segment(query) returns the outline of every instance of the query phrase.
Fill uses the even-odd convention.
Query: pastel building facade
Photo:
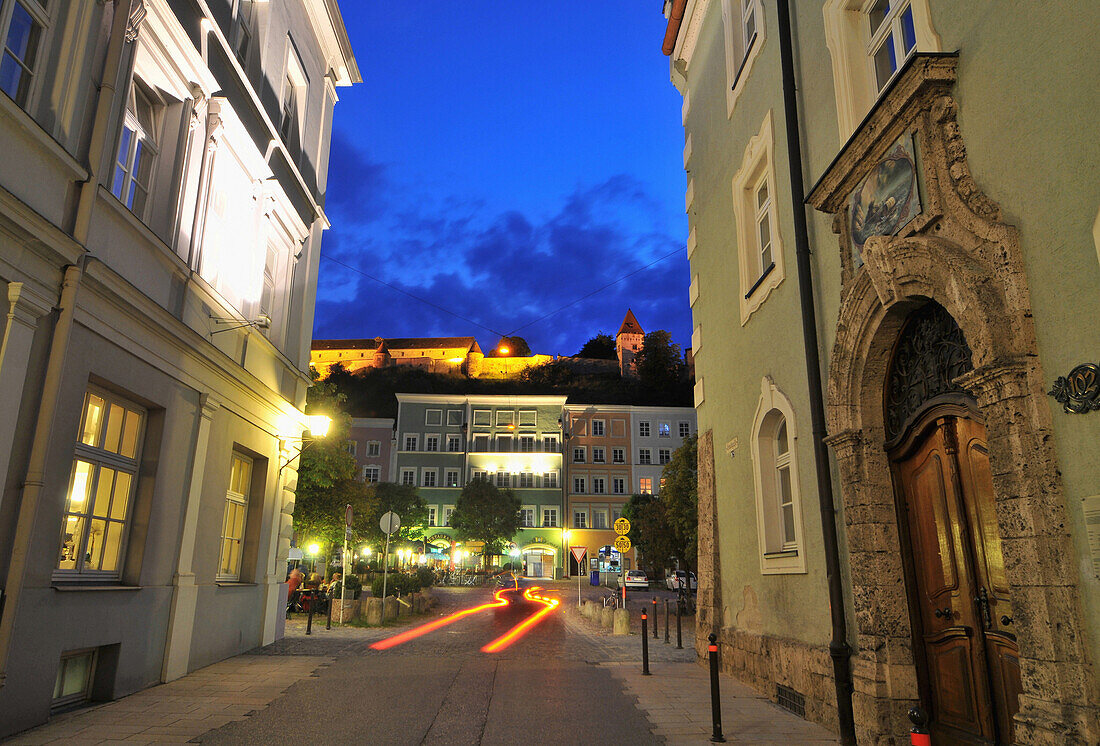
[[[348,442],[349,452],[356,458],[358,478],[366,483],[395,482],[395,468],[397,452],[394,427],[396,420],[389,418],[353,418],[349,431]]]

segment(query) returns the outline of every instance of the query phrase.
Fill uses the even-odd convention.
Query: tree
[[[486,357],[528,357],[533,354],[527,342],[523,337],[515,336],[503,336],[492,350],[487,353]]]
[[[682,446],[674,452],[670,461],[662,471],[662,486],[659,498],[665,508],[665,516],[677,550],[677,558],[687,565],[687,569],[696,568],[698,539],[698,472],[697,435],[685,439]]]
[[[427,524],[428,508],[414,486],[383,482],[368,486],[374,502],[372,511],[367,518],[367,522],[362,529],[362,538],[371,543],[381,543],[385,541],[385,536],[380,527],[380,519],[386,512],[391,511],[397,514],[401,522],[400,528],[391,538],[391,542],[400,540],[415,541],[423,538],[424,528]]]
[[[451,525],[459,538],[465,541],[480,541],[484,543],[483,557],[486,564],[490,555],[503,553],[504,544],[520,529],[519,512],[521,508],[521,501],[510,488],[498,488],[487,480],[479,477],[466,484],[456,501],[451,517]]]
[[[623,515],[632,523],[628,536],[633,544],[639,549],[642,555],[642,564],[649,572],[652,577],[660,577],[665,567],[676,559],[677,549],[664,505],[657,496],[645,494],[634,494],[623,508]]]
[[[663,330],[658,330],[646,334],[641,347],[635,355],[634,362],[636,372],[643,385],[652,390],[668,390],[676,387],[684,376],[686,367],[683,361],[680,347],[672,342],[670,332]]]
[[[617,360],[617,349],[615,339],[608,334],[601,331],[595,336],[587,341],[576,355],[576,357],[594,359],[600,359]]]

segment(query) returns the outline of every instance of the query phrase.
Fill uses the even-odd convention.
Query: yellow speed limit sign
[[[621,536],[625,536],[630,530],[630,521],[621,517],[615,521],[613,525],[614,531]],[[619,551],[625,551],[624,549]]]
[[[631,548],[631,542],[628,537],[620,535],[615,540],[613,544],[614,547],[618,552],[623,553],[628,552]]]

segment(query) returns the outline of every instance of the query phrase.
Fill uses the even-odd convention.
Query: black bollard
[[[711,697],[713,730],[710,741],[718,743],[726,742],[722,732],[718,665],[718,647],[716,643],[716,635],[712,633],[708,636],[708,653],[710,668]]]
[[[396,604],[395,618],[400,618],[400,609],[401,605],[400,596],[400,592],[397,592],[395,596]]]
[[[307,617],[307,624],[306,635],[311,635],[312,621],[315,608],[315,594],[310,593],[309,596],[309,609]]]
[[[325,594],[328,596],[327,601],[327,609],[326,630],[331,630],[332,614],[332,598],[331,594]]]
[[[911,746],[931,746],[931,741],[929,732],[926,727],[927,723],[927,717],[924,711],[918,706],[913,706],[907,713],[908,717],[913,724],[911,731]]]
[[[642,633],[642,639],[643,675],[651,675],[649,669],[648,641],[647,626],[647,614],[643,611],[641,615]]]
[[[665,616],[665,631],[664,644],[670,644],[670,627],[669,623],[670,617],[669,604],[669,600],[664,598]]]
[[[682,605],[678,600],[677,607],[677,614],[676,618],[677,622],[677,649],[683,649],[682,642],[681,616],[682,610]]]
[[[657,611],[657,600],[654,596],[652,600],[653,616],[653,635],[654,639],[658,639],[658,624],[657,620],[658,616]]]

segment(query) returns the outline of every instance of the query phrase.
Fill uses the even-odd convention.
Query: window
[[[690,422],[679,422],[679,438],[685,438],[690,437]]]
[[[434,469],[425,469],[422,471],[421,486],[426,487],[435,487],[437,479],[437,471]]]
[[[652,494],[652,478],[644,477],[639,479],[639,494]]]
[[[489,436],[485,435],[476,435],[474,439],[474,451],[482,453],[489,451]]]
[[[260,332],[277,344],[280,338],[280,333],[275,330],[275,321],[280,318],[279,309],[276,298],[280,259],[280,250],[274,243],[268,242],[265,255],[263,282],[260,300],[260,313],[268,317],[272,324],[265,329],[261,327]]]
[[[518,486],[521,488],[533,488],[535,485],[533,472],[522,472],[518,474],[519,482]]]
[[[233,453],[222,526],[219,568],[216,579],[234,581],[239,580],[242,554],[242,549],[253,465],[252,459],[238,453]]]
[[[522,427],[535,427],[537,420],[537,410],[521,410],[519,413],[519,425]]]
[[[639,433],[638,433],[640,437],[649,437],[651,429],[650,428],[650,422],[646,421],[641,421],[637,424],[639,424]]]
[[[377,466],[364,466],[362,470],[363,480],[367,483],[378,483],[380,479],[380,468]]]
[[[462,450],[461,441],[461,437],[456,435],[447,435],[447,451],[452,452],[458,452]]]
[[[723,0],[722,12],[724,29],[726,78],[727,86],[727,116],[731,115],[737,100],[743,90],[753,63],[764,41],[764,17],[760,7],[760,0]]]
[[[583,447],[575,447],[573,451],[573,459],[574,463],[586,463],[586,449]]]
[[[357,455],[357,441],[351,440],[347,440],[345,446],[347,451],[350,455],[355,456]]]
[[[51,706],[54,710],[68,707],[87,701],[90,697],[97,655],[95,648],[64,653],[60,660]]]
[[[544,452],[551,453],[558,452],[558,436],[555,434],[548,434],[543,437]]]
[[[300,89],[305,87],[304,75],[301,71],[299,63],[295,69],[296,58],[292,57],[288,64],[288,74],[284,80],[283,101],[279,128],[279,132],[284,144],[289,148],[297,146],[300,140],[299,119],[301,103],[299,99],[304,98]]]
[[[912,9],[907,2],[900,2],[888,0],[875,0],[866,13],[869,31],[868,57],[872,60],[875,76],[876,90],[881,91],[891,79],[900,66],[914,50],[916,45],[916,33]]]
[[[584,494],[586,491],[586,485],[584,477],[574,477],[573,482],[573,492],[577,494]]]
[[[406,434],[404,441],[404,451],[418,451],[418,446],[419,438],[417,434]]]
[[[447,410],[447,425],[456,427],[462,425],[463,419],[463,410]]]
[[[44,31],[46,15],[40,4],[33,1],[17,0],[10,5],[10,14],[6,31],[4,35],[4,45],[0,62],[0,88],[22,108],[26,108],[30,94],[32,81]],[[0,11],[4,10],[3,3],[0,3]]]
[[[440,435],[425,435],[425,451],[430,452],[438,452],[439,450]]]
[[[593,447],[592,452],[592,457],[593,463],[605,463],[605,449],[602,447]]]
[[[574,508],[573,513],[573,528],[580,529],[588,528],[587,517],[587,510],[584,509]]]
[[[459,487],[459,470],[455,469],[447,469],[445,472],[444,486],[449,487]]]
[[[248,55],[251,48],[252,34],[253,0],[238,0],[235,13],[231,40],[236,58],[243,67],[247,66]]]
[[[473,413],[473,422],[475,426],[491,426],[491,412],[488,410],[475,410]]]
[[[625,462],[625,450],[622,448],[612,448],[612,462],[614,463],[621,464]]]
[[[605,432],[605,422],[602,420],[592,420],[591,425],[592,432],[591,433],[592,436],[604,436]]]
[[[511,410],[497,410],[496,415],[496,424],[499,426],[510,426],[514,424],[515,412]]]
[[[625,494],[625,482],[624,478],[612,478],[612,490],[613,494]]]
[[[597,529],[605,529],[609,528],[608,519],[608,513],[606,509],[593,509],[591,512],[591,520],[592,528]]]
[[[659,460],[659,464],[664,465],[670,463],[670,457],[671,453],[670,449],[659,449],[658,454]]]
[[[610,509],[610,517],[611,525],[613,525],[615,521],[622,517],[622,506],[615,506]]]
[[[433,527],[437,526],[437,506],[428,506],[428,526]]]
[[[443,414],[441,409],[427,409],[425,412],[425,424],[431,426],[440,426],[442,423],[442,418]]]
[[[556,507],[543,507],[543,527],[557,527],[558,523],[558,512]]]
[[[379,457],[380,455],[381,445],[380,441],[368,441],[367,446],[367,457]]]
[[[503,453],[509,453],[513,452],[513,436],[509,435],[497,435],[497,451]]]
[[[659,438],[670,438],[670,423],[666,422],[660,422],[658,428]]]
[[[753,424],[752,453],[757,506],[758,538],[762,573],[805,573],[805,553],[801,551],[802,533],[796,453],[797,440],[794,425],[794,413],[789,401],[774,385],[766,376],[762,383],[762,393]]]
[[[521,527],[526,527],[530,528],[535,526],[534,519],[534,507],[526,507],[521,508],[519,517]]]
[[[639,449],[639,458],[638,463],[643,465],[647,465],[651,464],[651,449]]]
[[[486,471],[477,469],[473,469],[472,472],[472,479],[475,480],[489,481],[488,475]]]
[[[62,575],[81,575],[95,577],[118,577],[121,573],[128,524],[135,487],[144,418],[144,412],[133,405],[97,390],[89,390],[85,395],[73,466],[65,505],[57,570]]]
[[[555,471],[543,473],[543,488],[557,488],[558,484],[558,473]]]
[[[498,488],[506,488],[511,486],[510,474],[505,471],[497,471],[495,477],[495,483]]]
[[[140,218],[144,217],[150,189],[153,167],[157,154],[157,134],[156,111],[151,100],[135,81],[131,86],[118,147],[112,182],[112,193]]]
[[[535,438],[531,435],[524,435],[519,437],[520,452],[527,453],[535,452]]]
[[[784,279],[784,267],[780,237],[777,231],[773,153],[774,137],[770,110],[764,118],[759,133],[750,140],[744,153],[742,163],[733,180],[733,203],[737,233],[739,280],[740,292],[738,300],[742,325],[746,324],[749,318],[763,303],[770,293]]]
[[[593,494],[606,494],[606,479],[602,477],[592,477],[592,490]]]
[[[416,472],[415,468],[403,468],[401,471],[401,484],[407,486],[416,486]]]
[[[452,515],[454,511],[454,505],[448,505],[443,507],[444,515],[444,526],[451,526],[451,521]]]

